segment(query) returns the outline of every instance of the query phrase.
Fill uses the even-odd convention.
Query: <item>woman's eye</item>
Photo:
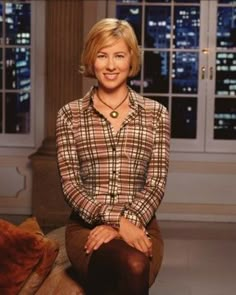
[[[97,57],[98,58],[100,59],[105,58],[105,55],[103,54],[98,54]]]
[[[124,58],[124,55],[120,54],[116,56],[116,57],[120,59]]]

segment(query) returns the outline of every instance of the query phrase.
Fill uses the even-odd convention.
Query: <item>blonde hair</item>
[[[91,29],[88,34],[82,54],[81,59],[81,72],[87,77],[95,78],[94,68],[93,68],[96,57],[98,52],[103,48],[112,45],[115,41],[120,39],[124,40],[130,51],[131,55],[131,66],[130,70],[129,77],[133,77],[138,73],[140,69],[141,59],[140,51],[137,40],[136,36],[132,27],[127,21],[123,20],[119,20],[115,18],[105,18],[96,23]]]

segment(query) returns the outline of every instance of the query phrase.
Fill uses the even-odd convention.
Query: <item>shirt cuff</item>
[[[139,227],[140,229],[142,226],[142,225],[138,217],[132,212],[128,210],[124,210],[122,216],[123,216],[135,225]]]
[[[119,228],[120,220],[122,214],[123,208],[123,206],[116,205],[114,206],[105,205],[101,210],[100,213],[101,220],[103,224],[109,225],[116,228]]]

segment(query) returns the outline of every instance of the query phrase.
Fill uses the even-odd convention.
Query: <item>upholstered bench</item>
[[[59,252],[57,257],[54,263],[54,265],[50,273],[43,283],[39,289],[36,294],[39,295],[85,295],[85,293],[83,289],[76,280],[76,277],[74,272],[68,259],[65,248],[65,227],[61,227],[49,232],[46,236],[51,239],[58,241],[59,245]]]

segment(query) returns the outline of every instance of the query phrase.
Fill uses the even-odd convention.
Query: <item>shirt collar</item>
[[[129,87],[128,88],[130,92],[130,99],[131,107],[132,105],[135,109],[139,106],[144,109],[145,109],[145,105],[143,96],[140,95],[135,91]],[[89,107],[93,105],[93,96],[96,89],[96,86],[94,86],[90,88],[90,89],[85,95],[82,99],[81,104],[82,102],[82,111],[84,111],[88,109]]]
[[[139,94],[135,91],[129,87],[130,95],[130,102],[132,106],[134,106],[135,109],[138,106],[143,107],[141,108],[145,109],[144,97]]]
[[[84,111],[88,109],[89,107],[93,105],[93,98],[94,92],[96,88],[96,86],[91,87],[90,89],[85,95],[82,99],[81,101],[82,107],[82,111]]]

